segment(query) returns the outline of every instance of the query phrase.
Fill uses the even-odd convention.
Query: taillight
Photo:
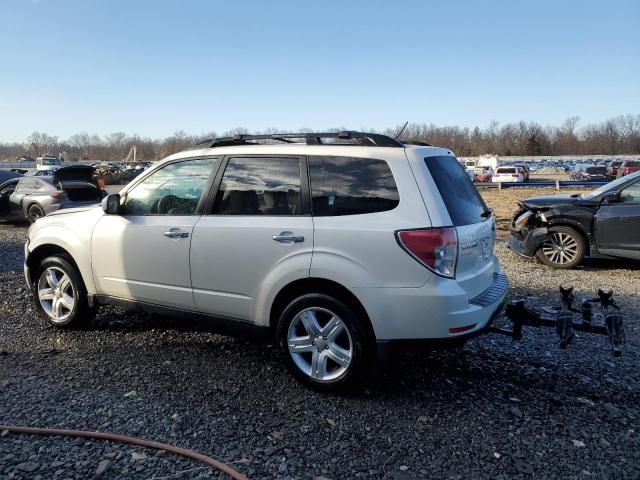
[[[413,230],[405,230],[396,232],[396,237],[400,245],[412,256],[422,264],[437,274],[449,278],[453,278],[455,274],[458,247],[456,229],[449,227],[436,228]]]
[[[63,192],[57,192],[52,194],[49,196],[57,200],[63,200],[66,196],[67,195]]]

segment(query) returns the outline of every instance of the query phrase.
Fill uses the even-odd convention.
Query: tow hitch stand
[[[607,335],[609,339],[611,351],[615,358],[622,354],[621,348],[625,341],[625,335],[622,314],[610,311],[610,309],[620,310],[613,300],[613,291],[605,292],[600,288],[597,292],[598,298],[590,299],[583,301],[580,310],[573,308],[573,287],[567,288],[560,287],[561,299],[561,306],[555,308],[555,313],[537,312],[527,307],[524,300],[513,300],[506,306],[506,315],[513,325],[511,330],[494,327],[490,328],[491,332],[509,336],[516,340],[522,339],[522,326],[545,327],[555,327],[559,340],[559,345],[563,350],[571,343],[575,336],[575,331]],[[593,303],[600,303],[601,312],[594,313]],[[602,323],[594,324],[594,318],[603,318]],[[581,315],[576,319],[576,314]]]

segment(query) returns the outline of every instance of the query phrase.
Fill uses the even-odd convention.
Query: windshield
[[[606,192],[614,189],[620,185],[625,183],[630,180],[640,178],[640,172],[635,172],[635,173],[619,178],[588,193],[582,196],[586,199],[592,199],[599,196]]]
[[[50,166],[59,165],[59,161],[58,159],[50,158],[44,158],[41,163],[44,165]]]

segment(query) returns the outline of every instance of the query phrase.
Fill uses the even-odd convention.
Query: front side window
[[[237,158],[230,158],[225,170],[220,187],[217,193],[213,213],[219,215],[302,215],[300,163],[299,158],[259,157]]]
[[[620,201],[626,203],[640,203],[640,180],[622,190],[620,196]]]
[[[154,172],[127,192],[123,207],[123,213],[131,215],[191,215],[196,213],[196,209],[216,160],[212,159],[196,159],[172,163]]]
[[[311,185],[312,207],[314,216],[337,216],[374,213],[395,209],[399,203],[399,195],[396,184],[389,166],[385,161],[376,159],[348,157],[309,157],[309,170]]]

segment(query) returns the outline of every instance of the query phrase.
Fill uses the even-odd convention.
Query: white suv
[[[99,305],[116,303],[208,318],[222,326],[244,326],[274,335],[295,377],[320,390],[350,385],[371,363],[377,346],[416,340],[448,340],[457,346],[469,336],[482,332],[505,301],[507,282],[494,255],[495,220],[454,155],[446,149],[404,144],[382,135],[353,132],[328,133],[237,136],[208,141],[192,150],[177,153],[152,167],[117,194],[107,196],[100,207],[60,211],[39,220],[31,227],[25,249],[25,275],[43,318],[60,328],[88,321]]]

